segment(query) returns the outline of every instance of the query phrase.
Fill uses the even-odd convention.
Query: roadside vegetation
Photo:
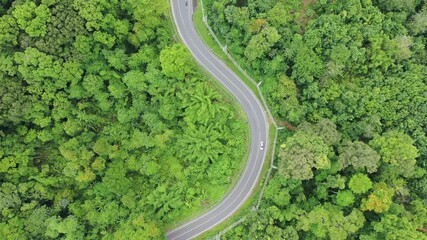
[[[367,239],[425,239],[427,230],[427,183],[426,178],[427,134],[427,64],[426,42],[427,26],[427,2],[420,0],[401,1],[365,0],[335,1],[233,0],[204,0],[209,19],[209,24],[234,58],[257,79],[263,79],[262,90],[277,122],[286,126],[288,130],[280,137],[276,160],[278,168],[267,186],[260,210],[249,214],[247,220],[224,235],[224,239]]]
[[[165,234],[165,227],[211,206],[228,190],[241,166],[246,149],[247,127],[241,114],[195,64],[189,52],[173,36],[167,1],[128,0],[124,1],[84,0],[44,0],[40,1],[0,1],[0,234],[0,239],[163,239]]]

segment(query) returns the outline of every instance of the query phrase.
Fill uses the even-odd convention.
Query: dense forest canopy
[[[348,0],[344,1],[316,0],[204,0],[209,23],[229,51],[250,73],[263,82],[261,88],[278,122],[288,122],[298,126],[296,131],[289,130],[281,136],[276,158],[278,169],[269,183],[260,211],[250,214],[246,221],[223,236],[228,239],[364,239],[426,239],[427,219],[427,136],[427,37],[427,2],[423,0]]]
[[[212,205],[212,197],[228,188],[244,154],[246,143],[246,128],[236,110],[196,67],[189,52],[174,38],[167,1],[130,0],[122,1],[98,0],[18,0],[14,1],[0,0],[0,13],[0,239],[153,239],[164,238],[165,226],[193,211]]]

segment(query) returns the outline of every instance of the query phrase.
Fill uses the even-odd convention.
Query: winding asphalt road
[[[263,107],[257,98],[248,86],[231,70],[222,62],[215,55],[199,36],[192,21],[193,9],[193,0],[171,0],[173,18],[180,37],[186,46],[188,47],[196,61],[220,82],[234,97],[239,103],[245,112],[247,116],[250,127],[250,134],[251,138],[249,158],[244,170],[238,182],[235,186],[225,197],[220,203],[202,215],[167,233],[167,238],[171,240],[185,240],[193,238],[210,229],[223,221],[232,215],[248,198],[258,182],[263,164],[267,153],[266,149],[260,149],[261,142],[264,142],[264,146],[268,146],[268,139],[269,127],[267,115]]]

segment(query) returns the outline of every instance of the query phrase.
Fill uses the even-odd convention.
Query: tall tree
[[[341,152],[338,158],[338,164],[340,165],[340,169],[343,169],[351,165],[355,170],[360,171],[365,171],[369,173],[376,172],[378,167],[380,163],[379,162],[380,158],[379,154],[375,151],[368,145],[364,143],[359,141],[349,142],[342,147],[340,151]]]
[[[174,44],[174,45],[163,50],[160,54],[160,61],[162,66],[162,70],[165,75],[171,77],[175,77],[181,80],[183,80],[186,75],[192,71],[192,58],[189,52],[182,45]]]
[[[397,131],[389,131],[381,136],[377,136],[371,141],[369,143],[372,147],[378,151],[381,157],[381,160],[385,163],[383,167],[384,177],[386,174],[388,179],[391,176],[396,177],[400,175],[406,177],[412,177],[415,173],[416,159],[419,155],[417,148],[413,145],[414,143],[413,139],[409,136],[401,132]]]

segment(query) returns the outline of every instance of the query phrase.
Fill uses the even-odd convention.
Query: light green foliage
[[[283,222],[284,218],[281,212],[278,208],[273,206],[266,209],[262,209],[259,211],[254,211],[250,213],[247,217],[247,221],[243,222],[241,227],[237,226],[235,230],[227,232],[222,238],[227,239],[256,239],[260,238],[277,239],[298,239],[297,231],[294,227],[290,227],[282,228],[278,225]]]
[[[412,200],[410,210],[411,208],[411,212],[407,212],[407,214],[406,215],[414,226],[425,226],[427,222],[427,209],[422,201],[423,200],[417,199],[413,201]],[[414,214],[411,213],[413,212]]]
[[[64,239],[83,239],[83,236],[82,236],[80,227],[76,218],[72,216],[62,220],[61,220],[57,217],[52,217],[46,220],[46,224],[47,228],[45,235],[46,237],[51,238],[57,238],[60,234],[64,234],[65,235]]]
[[[174,45],[163,50],[160,54],[160,60],[162,68],[163,73],[167,76],[171,77],[175,77],[181,80],[183,80],[186,74],[190,73],[192,68],[192,63],[191,56],[187,49],[182,45],[174,44]]]
[[[417,228],[405,217],[401,217],[394,215],[390,214],[386,214],[381,217],[380,221],[372,223],[374,232],[368,235],[361,235],[360,238],[361,240],[380,239],[424,239],[426,234],[415,230]]]
[[[143,72],[135,70],[133,70],[126,73],[123,78],[123,81],[131,92],[139,91],[143,91],[146,87],[146,85],[144,81],[144,77],[145,79]]]
[[[116,38],[113,36],[107,33],[99,31],[95,31],[93,34],[93,38],[98,42],[103,44],[108,48],[112,48],[115,43]]]
[[[150,238],[157,238],[161,237],[161,231],[156,225],[149,221],[145,219],[143,214],[138,215],[136,214],[131,214],[129,221],[122,223],[114,234],[114,239],[124,240],[129,239],[142,240]]]
[[[316,190],[317,191],[313,192],[319,200],[325,200],[330,198],[333,197],[332,193],[334,193],[337,189],[341,190],[345,189],[346,178],[338,174],[336,175],[331,175],[331,170],[333,169],[327,169],[319,171],[315,177]],[[313,186],[305,186],[310,188]]]
[[[410,49],[413,44],[413,40],[412,37],[406,36],[400,36],[396,38],[395,37],[394,41],[396,45],[396,53],[395,53],[397,60],[409,59],[411,57],[412,53],[412,52]]]
[[[310,212],[301,217],[298,223],[298,228],[306,232],[309,231],[318,238],[339,239],[347,239],[347,236],[356,232],[364,225],[365,219],[362,213],[358,210],[353,210],[348,216],[344,216],[342,211],[336,206],[329,204],[321,205],[316,207]]]
[[[310,48],[304,43],[300,35],[294,35],[293,44],[291,48],[293,52],[289,53],[289,57],[293,57],[295,59],[292,73],[291,77],[296,80],[297,84],[301,84],[312,83],[316,77],[322,75],[324,68],[321,58]]]
[[[206,202],[214,203],[222,191],[228,188],[244,155],[246,130],[243,121],[232,106],[195,66],[189,52],[181,45],[173,44],[168,5],[161,1],[132,0],[126,1],[80,0],[0,1],[0,147],[0,239],[159,239],[165,236],[164,226],[184,217],[186,213],[197,211],[206,207]]]
[[[12,14],[15,18],[20,28],[26,32],[30,37],[34,37],[43,36],[46,34],[46,23],[51,21],[51,14],[49,8],[45,5],[42,4],[38,6],[33,2],[29,1],[19,5],[13,10]]]
[[[355,193],[357,194],[361,194],[365,193],[370,189],[372,188],[372,182],[368,176],[364,174],[360,173],[359,173],[352,176],[348,184],[350,189]]]
[[[348,190],[344,191],[340,191],[338,192],[336,197],[337,199],[337,204],[344,207],[351,206],[352,206],[355,200],[355,198],[352,192]]]
[[[44,206],[33,210],[32,212],[26,220],[24,224],[25,228],[25,229],[32,237],[36,238],[36,237],[44,235],[46,231],[46,221],[49,217],[49,213],[47,208]]]
[[[102,27],[106,27],[105,25],[109,23],[110,18],[105,18],[106,23],[103,20],[104,14],[107,14],[108,10],[113,8],[113,6],[105,1],[98,0],[94,1],[74,0],[73,3],[73,7],[79,11],[79,15],[85,19],[86,23],[85,25],[87,30],[91,31],[98,30]]]
[[[419,155],[417,148],[413,145],[414,143],[411,137],[407,135],[397,131],[389,131],[381,136],[377,136],[369,143],[373,148],[378,150],[378,151],[381,156],[381,160],[386,164],[384,167],[388,178],[391,176],[397,176],[401,175],[405,177],[412,177],[415,173],[415,169],[416,159]]]
[[[136,22],[132,29],[132,34],[130,37],[130,43],[138,47],[141,43],[150,42],[156,35],[156,31],[162,24],[165,24],[164,18],[168,10],[167,5],[160,1],[138,0],[130,0],[123,3],[124,7],[129,11],[133,11],[133,17]],[[157,34],[161,35],[160,34],[160,30]],[[161,36],[164,37],[171,37],[169,36]],[[159,46],[162,48],[165,46]]]
[[[306,120],[316,122],[323,118],[328,118],[338,125],[341,132],[353,141],[361,137],[371,138],[375,133],[395,129],[410,133],[422,155],[426,154],[425,143],[425,124],[427,99],[424,94],[427,90],[424,78],[426,74],[424,49],[422,44],[425,40],[421,33],[425,31],[424,22],[427,5],[422,1],[403,1],[399,0],[387,1],[366,1],[354,0],[342,2],[314,1],[278,1],[265,4],[261,1],[225,1],[207,0],[205,2],[211,26],[217,34],[229,47],[230,53],[257,78],[263,80],[262,89],[276,118],[296,123]],[[263,48],[253,49],[261,40],[261,31],[274,28],[281,37],[266,53],[262,54]],[[291,85],[288,92],[281,89],[283,84],[279,77],[284,75],[293,80],[297,88],[296,92]],[[242,21],[247,24],[246,30],[236,30]],[[248,10],[250,14],[242,14],[238,20],[234,14]],[[297,93],[296,100],[289,97],[289,92]],[[301,109],[296,115],[294,108]],[[268,40],[264,40],[264,44],[268,45]]]
[[[301,188],[301,182],[299,181],[287,181],[286,179],[279,175],[275,175],[269,182],[264,194],[265,199],[271,201],[277,206],[282,208],[290,204],[291,198],[291,193],[292,191],[296,191]]]
[[[248,28],[248,24],[249,12],[247,8],[239,8],[232,5],[229,5],[224,11],[224,15],[226,20],[231,24],[235,25],[239,30],[243,30],[243,32],[247,26]]]
[[[299,127],[302,131],[320,136],[326,144],[330,145],[335,146],[340,142],[341,138],[341,134],[337,129],[337,127],[335,123],[328,119],[322,119],[316,123],[313,127],[306,123],[302,123]]]
[[[215,118],[219,112],[225,110],[220,108],[220,106],[214,103],[219,99],[219,95],[216,92],[212,90],[208,84],[202,83],[196,85],[193,89],[189,89],[188,94],[191,95],[187,102],[185,99],[182,104],[186,107],[185,112],[186,117],[184,119],[187,123],[191,125],[196,123],[200,123],[207,126],[208,120],[205,116],[210,116],[211,118]]]

